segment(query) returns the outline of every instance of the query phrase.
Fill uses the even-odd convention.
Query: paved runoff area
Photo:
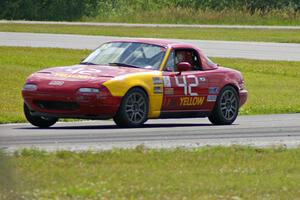
[[[208,40],[192,40],[172,39],[172,41],[184,42],[193,44],[203,50],[206,55],[211,57],[240,58],[252,59],[269,60],[298,61],[300,61],[300,44],[286,43],[253,42],[218,41]],[[60,48],[83,49],[95,49],[102,43],[114,40],[127,39],[123,37],[99,36],[76,35],[68,34],[48,34],[28,33],[6,32],[0,32],[0,46],[16,46],[39,47],[53,47]]]
[[[0,125],[0,148],[10,152],[21,148],[30,147],[34,147],[50,151],[60,149],[76,151],[85,150],[108,150],[114,148],[133,148],[139,145],[144,145],[150,148],[169,148],[184,147],[189,148],[210,145],[230,145],[234,144],[264,147],[269,146],[278,146],[296,147],[300,145],[300,114],[285,114],[281,115],[239,116],[233,125],[225,126],[212,126],[206,118],[201,118],[150,120],[141,128],[122,129],[115,126],[112,120],[100,121],[90,121],[66,123],[61,122],[48,129],[39,129],[25,123],[21,124],[16,124]]]
[[[289,147],[297,147],[300,143],[300,114],[285,114],[281,115],[239,116],[234,125],[226,126],[212,126],[207,119],[192,118],[186,119],[149,120],[143,128],[125,129],[121,129],[115,126],[112,120],[102,121],[88,121],[67,123],[59,122],[51,128],[45,129],[39,129],[25,123],[21,124],[12,124],[0,125],[0,148],[4,149],[8,151],[13,151],[21,148],[34,147],[49,150],[56,150],[60,149],[77,151],[84,150],[106,150],[114,148],[133,148],[139,145],[144,145],[150,148],[198,147],[208,145],[230,145],[234,144],[256,146],[272,146],[281,145]],[[239,42],[196,40],[180,40],[172,39],[177,41],[191,43],[201,48],[208,56],[270,60],[300,61],[300,44],[280,43],[246,42]],[[72,35],[60,34],[12,33],[14,32],[0,32],[0,46],[54,47],[60,48],[83,49],[94,49],[102,43],[112,40],[123,39],[119,37]],[[158,25],[162,27],[176,27],[189,26],[191,25]],[[96,25],[119,26],[120,24],[115,24],[99,23]],[[141,26],[133,24],[121,24],[122,26]],[[262,27],[258,26],[255,28],[277,28],[275,27]],[[209,27],[209,25],[195,25],[197,26]],[[244,27],[232,26],[230,28],[242,28]],[[14,23],[34,23],[32,22],[17,22]],[[70,22],[78,26],[78,22]],[[144,26],[159,26],[154,24]],[[1,20],[0,23],[8,23]],[[95,25],[91,23],[84,25]],[[289,27],[282,27],[283,30]]]

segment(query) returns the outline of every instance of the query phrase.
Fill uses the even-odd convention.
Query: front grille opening
[[[33,102],[39,107],[43,109],[54,110],[69,110],[67,111],[75,110],[79,109],[79,104],[74,102],[68,102],[52,101],[42,101],[38,100]]]

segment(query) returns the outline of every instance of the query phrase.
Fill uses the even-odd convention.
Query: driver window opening
[[[168,59],[165,69],[166,71],[170,71],[174,72],[178,71],[177,66],[180,62],[188,62],[191,66],[191,71],[197,71],[202,69],[200,60],[196,51],[192,49],[179,49],[175,50],[172,50]]]

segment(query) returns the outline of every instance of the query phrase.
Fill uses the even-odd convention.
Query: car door
[[[201,64],[200,57],[197,51],[193,49],[173,49],[171,52],[163,72],[164,92],[162,111],[188,111],[200,111],[205,109],[206,99],[207,98],[208,82],[206,72],[201,70]],[[189,71],[178,72],[176,65],[180,62],[188,62],[192,65],[192,69]],[[186,55],[184,58],[180,58],[179,52],[185,51]]]

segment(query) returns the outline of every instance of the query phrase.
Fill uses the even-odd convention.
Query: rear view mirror
[[[187,62],[181,62],[177,64],[178,73],[179,72],[186,71],[190,71],[191,69],[191,64]]]

